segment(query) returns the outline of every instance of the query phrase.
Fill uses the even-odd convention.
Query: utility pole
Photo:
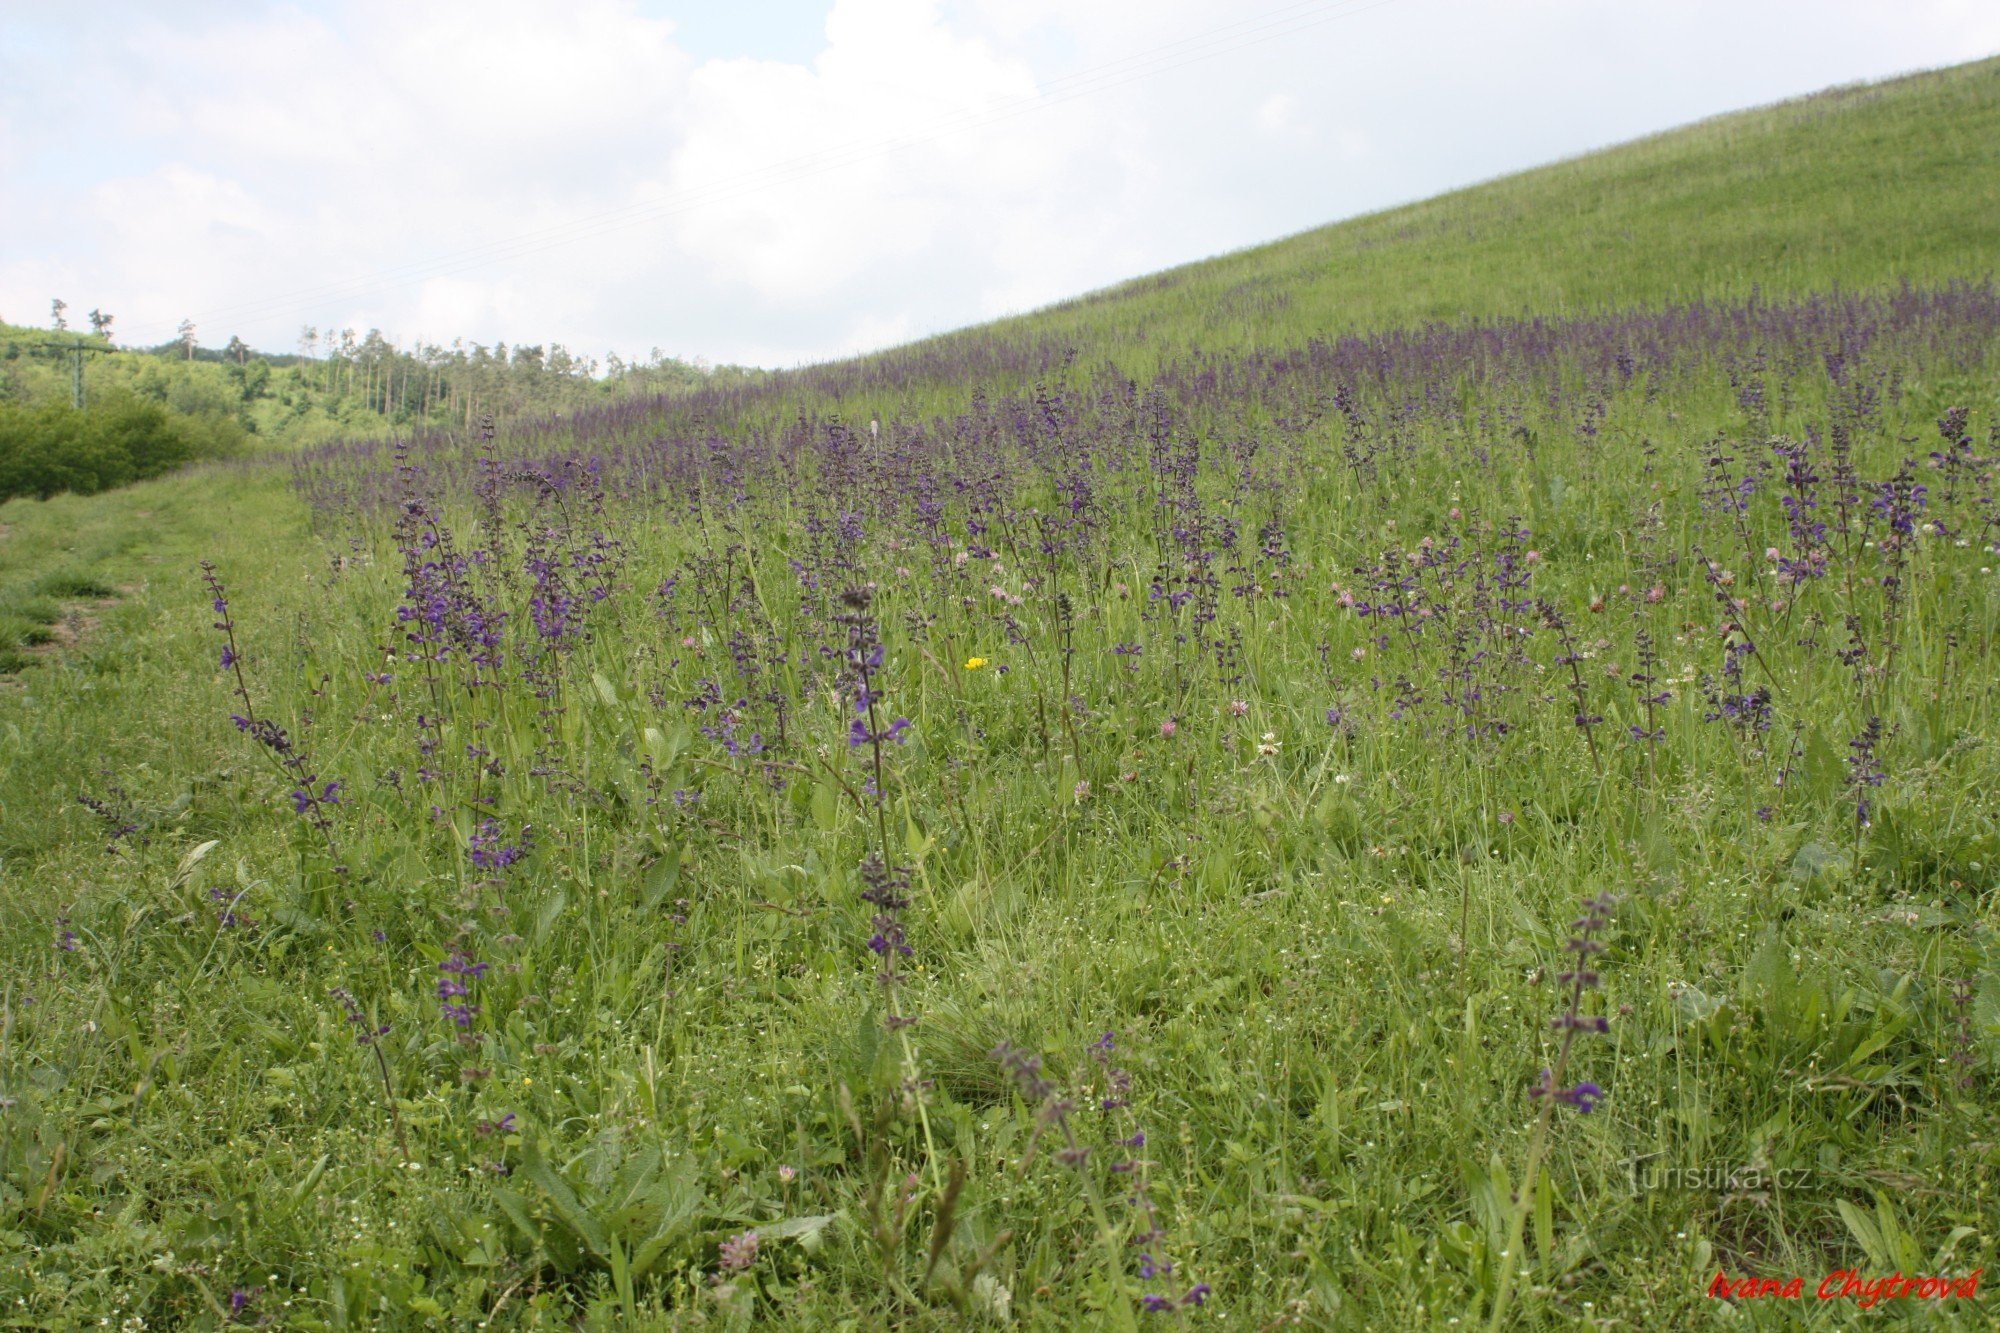
[[[72,362],[72,407],[80,412],[84,406],[84,378],[83,371],[85,353],[106,353],[115,350],[109,347],[87,344],[79,336],[69,350]]]
[[[68,346],[52,341],[45,341],[26,343],[9,343],[5,345],[35,355],[50,355],[56,357],[68,357],[72,364],[71,384],[73,409],[81,410],[84,405],[84,358],[86,354],[115,352],[121,349],[88,343],[79,336]]]

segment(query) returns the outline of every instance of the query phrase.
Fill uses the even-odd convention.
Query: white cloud
[[[182,314],[195,314],[205,337],[290,347],[300,323],[508,342],[560,340],[586,353],[668,351],[783,364],[917,336],[1731,108],[1839,82],[1983,55],[2000,45],[2000,10],[1973,0],[1917,0],[1890,10],[1866,0],[1695,0],[1669,7],[1608,7],[1585,0],[1254,1],[1252,8],[1211,0],[837,0],[806,63],[704,58],[637,0],[353,0],[253,9],[189,0],[182,6],[62,6],[8,19],[0,53],[0,313],[38,320],[52,294],[117,312],[121,331],[164,340]]]
[[[1311,130],[1304,120],[1299,100],[1290,93],[1278,92],[1266,96],[1257,106],[1254,117],[1257,129],[1266,136],[1283,139],[1305,137]]]

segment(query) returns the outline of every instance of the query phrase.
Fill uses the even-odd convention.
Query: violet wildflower
[[[903,1057],[903,1087],[906,1104],[914,1104],[922,1128],[936,1184],[936,1158],[924,1096],[931,1084],[920,1076],[908,1029],[916,1024],[917,1018],[902,1011],[897,988],[904,978],[898,964],[911,954],[901,914],[908,905],[909,873],[891,867],[872,850],[859,867],[864,886],[861,896],[874,910],[870,920],[873,933],[866,944],[881,963],[876,977],[884,992],[883,1027],[899,1039]]]
[[[1041,1058],[1003,1042],[990,1053],[1011,1079],[1023,1101],[1037,1109],[1036,1129],[1017,1168],[1024,1171],[1043,1133],[1052,1128],[1061,1131],[1071,1149],[1079,1147],[1068,1121],[1075,1103],[1058,1095],[1060,1090],[1057,1084],[1043,1076]]]
[[[1710,706],[1703,719],[1709,722],[1726,721],[1747,739],[1769,730],[1772,719],[1772,697],[1768,688],[1761,686],[1749,690],[1743,678],[1743,660],[1754,652],[1748,639],[1727,638],[1724,645],[1724,657],[1720,680],[1705,674],[1701,682],[1702,691]]]
[[[356,1043],[373,1051],[384,1093],[384,1097],[399,1147],[405,1160],[412,1160],[402,1125],[386,1055],[380,1039],[391,1031],[388,1023],[374,1024],[363,1010],[358,1000],[345,988],[333,987],[328,994],[343,1007],[348,1024],[355,1029]]]
[[[225,589],[212,562],[201,560],[202,578],[211,595],[211,605],[218,617],[213,626],[226,636],[221,666],[232,673],[232,690],[243,711],[230,714],[233,725],[259,743],[293,785],[291,795],[295,811],[319,832],[337,874],[345,874],[332,839],[332,821],[326,810],[338,801],[339,781],[323,783],[282,726],[257,716],[244,674]]]
[[[1088,1048],[1090,1053],[1105,1073],[1106,1092],[1099,1102],[1099,1109],[1106,1112],[1128,1108],[1130,1104],[1131,1079],[1128,1072],[1113,1065],[1112,1054],[1115,1048],[1115,1034],[1108,1031]]]
[[[847,734],[850,748],[867,747],[871,753],[873,772],[873,795],[882,860],[886,866],[890,861],[886,828],[886,799],[883,788],[882,748],[884,741],[901,744],[911,723],[899,717],[886,727],[881,724],[878,712],[885,655],[871,611],[873,592],[866,587],[851,587],[841,594],[843,612],[836,618],[847,628],[847,643],[843,657],[856,716]]]
[[[1558,667],[1567,667],[1569,676],[1568,689],[1571,696],[1574,725],[1582,732],[1593,766],[1599,777],[1603,777],[1603,765],[1595,742],[1593,729],[1604,721],[1603,715],[1590,712],[1590,703],[1579,665],[1583,658],[1581,647],[1573,637],[1567,622],[1553,603],[1544,600],[1537,603],[1537,610],[1544,625],[1556,634],[1561,651],[1553,663]]]
[[[532,828],[523,826],[518,842],[509,844],[498,820],[486,819],[469,836],[469,858],[474,865],[489,871],[504,870],[525,856],[532,847]]]
[[[339,793],[343,785],[340,781],[330,781],[324,784],[316,796],[310,787],[295,789],[291,794],[296,813],[304,817],[317,806],[330,806],[339,804]]]
[[[1848,785],[1854,796],[1857,829],[1868,827],[1872,821],[1872,800],[1868,791],[1882,785],[1886,776],[1877,754],[1877,749],[1886,732],[1880,717],[1871,715],[1865,722],[1862,732],[1849,742],[1848,771]]]
[[[239,890],[233,894],[220,887],[212,887],[208,892],[209,900],[222,905],[217,910],[218,927],[222,929],[241,927],[248,928],[256,924],[250,918],[238,915],[234,909],[248,890]]]
[[[885,987],[895,987],[903,978],[897,967],[898,961],[911,955],[901,914],[908,905],[908,872],[887,867],[876,853],[870,852],[860,866],[859,873],[864,885],[860,897],[874,909],[870,922],[873,933],[866,946],[881,959],[880,983]]]
[[[355,1039],[358,1045],[370,1046],[390,1031],[390,1024],[371,1025],[355,997],[344,988],[335,987],[329,993],[345,1010],[348,1023],[356,1029]]]
[[[151,841],[142,835],[143,825],[142,818],[132,806],[129,796],[119,785],[112,783],[103,799],[84,793],[77,796],[77,803],[92,812],[108,827],[109,833],[106,848],[107,853],[116,852],[119,841],[139,835],[135,840],[143,845]]]
[[[1665,740],[1665,728],[1659,723],[1657,710],[1671,702],[1673,697],[1671,690],[1658,688],[1659,657],[1653,638],[1642,626],[1635,633],[1634,639],[1637,667],[1628,677],[1628,685],[1638,694],[1638,701],[1644,712],[1644,724],[1632,724],[1628,729],[1632,740],[1652,747]],[[1649,747],[1648,754],[1649,766],[1656,762]]]
[[[1914,464],[1908,459],[1890,481],[1881,483],[1870,506],[1872,512],[1883,519],[1890,533],[1899,539],[1911,538],[1927,502],[1928,488],[1914,481]]]
[[[1530,1097],[1540,1102],[1523,1175],[1524,1188],[1515,1193],[1509,1243],[1499,1256],[1500,1283],[1488,1326],[1496,1330],[1503,1325],[1524,1232],[1534,1190],[1538,1188],[1551,1113],[1556,1104],[1567,1105],[1587,1115],[1604,1096],[1603,1088],[1589,1081],[1565,1087],[1563,1082],[1578,1033],[1605,1033],[1609,1025],[1606,1017],[1582,1013],[1584,991],[1599,987],[1602,978],[1589,964],[1605,947],[1598,936],[1610,926],[1616,899],[1601,893],[1585,902],[1583,916],[1573,922],[1565,950],[1575,956],[1572,968],[1559,974],[1558,981],[1569,988],[1566,1008],[1550,1025],[1562,1034],[1553,1067],[1544,1068],[1530,1090]]]
[[[471,988],[490,968],[490,964],[476,961],[464,951],[455,949],[445,962],[439,964],[438,969],[441,974],[436,987],[442,1014],[462,1030],[469,1029],[480,1011],[480,1006],[470,1001]]]

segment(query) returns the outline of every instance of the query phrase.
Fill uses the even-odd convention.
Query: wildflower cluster
[[[488,871],[503,871],[528,854],[532,847],[532,829],[523,828],[517,840],[509,842],[498,821],[486,818],[471,834],[468,840],[468,857],[475,866]]]
[[[1120,1183],[1131,1220],[1121,1229],[1113,1225],[1095,1175],[1087,1169],[1093,1150],[1081,1142],[1075,1123],[1078,1102],[1044,1074],[1040,1057],[1005,1042],[991,1051],[1024,1103],[1035,1108],[1035,1130],[1016,1168],[1024,1172],[1043,1138],[1052,1132],[1061,1138],[1055,1160],[1077,1174],[1103,1232],[1110,1263],[1122,1274],[1126,1248],[1139,1247],[1135,1274],[1145,1283],[1172,1276],[1174,1263],[1154,1255],[1167,1233],[1161,1228],[1142,1160],[1136,1154],[1146,1146],[1146,1135],[1130,1117],[1131,1075],[1114,1061],[1115,1035],[1108,1031],[1088,1049],[1104,1081],[1095,1109],[1106,1115],[1119,1115],[1129,1133],[1118,1132],[1113,1143],[1122,1152],[1105,1168],[1109,1180]],[[1137,1304],[1148,1314],[1202,1306],[1212,1291],[1206,1283],[1195,1283],[1176,1297],[1148,1291],[1139,1295]]]
[[[1155,1257],[1154,1251],[1168,1238],[1160,1223],[1144,1161],[1136,1155],[1146,1147],[1147,1135],[1135,1122],[1131,1109],[1131,1075],[1114,1061],[1115,1033],[1107,1031],[1088,1049],[1092,1059],[1100,1068],[1105,1089],[1097,1104],[1100,1112],[1116,1115],[1123,1128],[1114,1141],[1116,1146],[1131,1154],[1109,1164],[1109,1173],[1127,1187],[1125,1201],[1136,1224],[1127,1244],[1140,1248],[1135,1274],[1144,1282],[1171,1277],[1175,1266],[1170,1259]],[[1176,1297],[1150,1292],[1140,1294],[1141,1308],[1150,1314],[1202,1306],[1212,1291],[1207,1283],[1194,1283]]]
[[[714,1156],[669,1115],[653,1145],[679,1169],[718,1171],[695,1217],[639,1272],[638,1246],[569,1245],[578,1268],[631,1264],[621,1297],[702,1265],[759,1317],[804,1236],[778,1219],[870,1217],[886,1305],[827,1292],[820,1309],[922,1324],[949,1298],[964,1321],[1006,1321],[1009,1291],[954,1259],[954,1209],[1003,1249],[1033,1189],[1011,1193],[976,1164],[989,1109],[963,1097],[954,987],[991,986],[995,968],[1046,1011],[1081,956],[1023,924],[1063,917],[1062,939],[1124,939],[1108,916],[1241,892],[1255,913],[1320,932],[1315,884],[1367,880],[1381,917],[1457,842],[1457,985],[1489,994],[1501,957],[1475,948],[1473,895],[1539,867],[1625,865],[1623,839],[1687,859],[1735,836],[1796,846],[1850,821],[1857,845],[1907,748],[1935,756],[1992,729],[1982,693],[1993,587],[1982,561],[2000,536],[1986,406],[1945,412],[1928,473],[1888,415],[1974,373],[2000,336],[2000,293],[1989,286],[1796,302],[1698,304],[1541,323],[1433,327],[1241,354],[1160,347],[1142,375],[1026,342],[987,345],[976,368],[949,349],[609,405],[572,419],[306,452],[294,475],[377,576],[325,585],[340,617],[298,619],[285,710],[254,708],[228,599],[205,567],[236,724],[284,780],[296,840],[348,837],[371,872],[348,886],[244,852],[242,884],[327,965],[398,975],[386,948],[344,957],[345,915],[405,932],[445,925],[422,974],[381,995],[381,1015],[427,1017],[394,1041],[346,990],[347,1029],[374,1056],[390,1118],[392,1059],[423,1062],[409,1078],[463,1080],[456,1116],[426,1117],[425,1132],[487,1142],[530,1124],[585,1133],[563,1090],[516,1075],[528,1045],[548,1054],[659,1034]],[[1128,1055],[1106,1032],[1056,1078],[1027,1050],[992,1052],[1018,1094],[1022,1167],[1046,1155],[1047,1189],[1083,1198],[1103,1250],[1088,1318],[1188,1311],[1210,1301]],[[1575,924],[1540,1059],[1524,1059],[1497,1112],[1531,1119],[1514,1242],[1471,1266],[1482,1298],[1519,1275],[1552,1135],[1606,1126],[1591,1036],[1610,1027],[1592,992],[1614,913],[1594,896]],[[825,1046],[786,1014],[858,1009],[854,1065],[885,1081],[900,1048],[901,1097],[877,1087],[866,1207],[858,1177],[760,1092],[765,1063],[698,1069],[689,1055],[708,1005],[758,1024],[774,1078]],[[1126,999],[1204,983],[1254,931],[1156,961],[1134,944],[1089,959]],[[1286,953],[1284,983],[1366,986],[1350,931]],[[1184,1133],[1206,1144],[1266,1113],[1224,1084],[1187,1109]],[[1924,820],[1844,862],[1872,870],[1904,855],[1947,883]],[[599,1217],[604,1181],[629,1180],[597,1139],[559,1172]],[[1956,1023],[1913,1027],[1972,1077],[1985,1065],[1967,998]],[[87,803],[116,845],[175,815]],[[1708,384],[1717,419],[1675,430],[1676,397]],[[935,1228],[924,1276],[914,1282],[905,1222],[927,1215]],[[1205,1154],[1221,1202],[1243,1187],[1237,1154]],[[577,984],[604,992],[589,1004],[549,1003],[519,987]],[[761,1195],[757,1154],[812,1172]],[[1636,787],[1647,808],[1613,832],[1613,802],[1594,798]],[[225,927],[248,927],[233,886],[205,905]],[[1076,1272],[1078,1255],[1003,1266],[1008,1274]],[[1286,991],[1238,992],[1255,1013],[1290,1010]],[[822,986],[832,929],[854,970]],[[1069,1222],[1034,1220],[1042,1250],[1069,1243]],[[357,623],[375,627],[357,660],[338,660]],[[864,404],[881,428],[851,429],[836,414]],[[1464,1062],[1439,1055],[1423,1076],[1449,1082]],[[225,939],[211,967],[248,965]]]

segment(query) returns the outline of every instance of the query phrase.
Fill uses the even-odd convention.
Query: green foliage
[[[537,1192],[534,1198],[506,1189],[496,1189],[494,1199],[525,1240],[546,1252],[562,1273],[577,1273],[587,1264],[600,1265],[623,1291],[633,1281],[677,1266],[691,1257],[699,1222],[703,1219],[703,1192],[694,1162],[673,1159],[651,1144],[627,1150],[613,1140],[588,1150],[572,1175],[560,1171],[532,1144],[524,1151],[519,1175]]]
[[[133,397],[107,402],[81,412],[55,402],[32,408],[0,404],[0,501],[20,495],[43,499],[65,492],[88,495],[167,472],[198,459],[227,457],[243,450],[244,433],[229,420],[190,414]]]
[[[103,396],[141,398],[221,428],[224,422],[273,445],[292,446],[422,427],[470,429],[487,412],[501,419],[577,411],[625,397],[683,394],[703,387],[754,382],[763,372],[680,361],[657,351],[646,361],[585,359],[558,345],[423,344],[404,349],[374,330],[359,338],[352,330],[311,335],[308,355],[256,353],[236,339],[228,353],[197,348],[192,358],[178,342],[149,349],[117,348],[102,338],[0,325],[0,406],[70,402],[74,391],[72,358],[82,355],[85,403]]]

